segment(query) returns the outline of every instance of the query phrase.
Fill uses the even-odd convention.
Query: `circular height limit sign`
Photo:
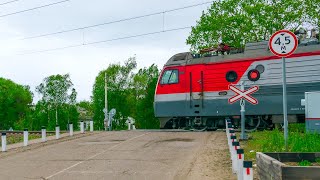
[[[281,30],[276,32],[271,36],[271,37],[269,41],[269,47],[272,53],[280,57],[286,57],[290,55],[296,50],[298,43],[298,41],[295,35],[291,31],[285,30]]]

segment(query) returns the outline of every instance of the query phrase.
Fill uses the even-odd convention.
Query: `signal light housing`
[[[236,72],[234,71],[228,71],[226,74],[226,80],[229,82],[235,82],[238,78],[238,76]]]
[[[248,79],[251,81],[256,81],[260,79],[260,72],[257,70],[255,69],[253,69],[249,71],[248,74]]]

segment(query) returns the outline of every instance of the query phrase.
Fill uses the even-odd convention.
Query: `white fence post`
[[[56,139],[59,139],[60,137],[60,129],[59,125],[56,125]]]
[[[229,149],[231,156],[232,154],[233,148],[232,143],[237,141],[237,139],[235,135],[231,136],[230,135],[230,140]]]
[[[42,142],[46,142],[46,130],[45,126],[42,126],[42,133],[41,131],[42,137]]]
[[[237,173],[238,172],[237,169],[237,164],[238,166],[237,159],[237,155],[236,150],[240,148],[240,143],[238,142],[233,142],[232,145],[233,146],[232,149],[232,154],[231,152],[232,160],[232,167],[233,173]]]
[[[84,133],[84,122],[82,120],[80,123],[80,132],[83,133]]]
[[[243,180],[253,180],[253,174],[252,165],[252,161],[244,161],[243,164]]]
[[[90,120],[90,132],[93,132],[93,120]]]
[[[2,145],[2,152],[5,152],[6,150],[6,134],[4,131],[2,134],[2,143],[1,141]]]
[[[243,168],[244,154],[244,150],[242,149],[237,149],[237,162],[238,160],[237,166],[237,170],[238,170],[237,174],[238,180],[243,180]]]
[[[69,135],[72,136],[73,136],[73,124],[71,122],[69,125]]]
[[[23,131],[24,137],[24,146],[27,146],[28,144],[28,129],[24,129],[24,133]]]

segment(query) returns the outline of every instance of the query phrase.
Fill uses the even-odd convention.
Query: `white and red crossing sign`
[[[236,93],[236,95],[228,99],[228,101],[231,105],[232,104],[237,101],[241,99],[245,99],[246,100],[252,104],[254,105],[258,104],[258,100],[250,95],[259,90],[259,88],[258,86],[254,86],[246,90],[241,91],[243,90],[237,88],[237,87],[233,85],[229,85],[229,90],[231,90]]]

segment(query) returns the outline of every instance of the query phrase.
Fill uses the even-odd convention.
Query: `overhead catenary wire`
[[[183,27],[170,29],[165,30],[157,31],[146,33],[134,35],[121,37],[117,38],[110,39],[98,41],[95,41],[86,43],[76,44],[68,46],[61,47],[49,49],[42,50],[29,52],[16,54],[19,55],[25,55],[30,54],[43,53],[47,52],[60,50],[72,48],[78,47],[91,45],[96,44],[104,43],[114,41],[133,38],[139,37],[146,36],[163,33],[168,32],[176,31],[180,30],[189,29],[192,27],[190,26],[185,26],[187,27]]]
[[[13,3],[18,1],[20,0],[11,0],[13,1],[9,1],[1,3],[0,2],[0,6],[3,5],[5,5]]]
[[[19,11],[6,14],[0,15],[0,19],[1,18],[13,15],[22,13],[35,10],[38,9],[44,8],[46,7],[55,5],[60,4],[71,0],[64,0],[62,1],[55,2],[53,3],[47,4],[40,6],[32,8]]]
[[[209,2],[205,2],[191,5],[173,9],[148,14],[137,16],[121,19],[107,22],[91,25],[70,29],[43,34],[32,36],[27,37],[20,39],[23,40],[32,39],[49,36],[65,33],[82,30],[95,27],[112,24],[122,22],[127,21],[144,18],[146,17],[153,16],[157,15],[162,14],[164,15],[165,13],[177,11],[190,8],[199,6],[211,3],[214,1],[207,1]],[[163,20],[164,22],[164,19]]]

